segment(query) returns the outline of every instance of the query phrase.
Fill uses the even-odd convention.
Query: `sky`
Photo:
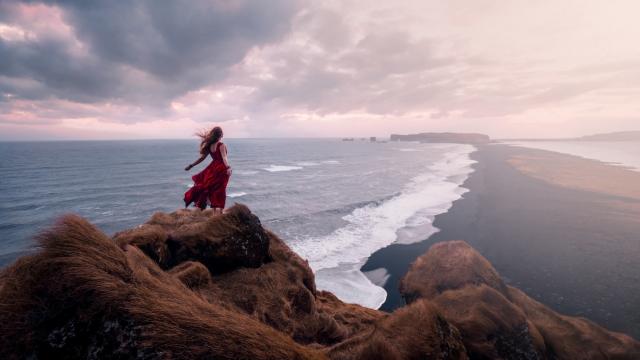
[[[615,131],[640,130],[640,2],[635,0],[499,0],[413,0],[399,1],[359,0],[329,1],[272,0],[82,1],[22,1],[0,0],[0,140],[191,138],[196,131],[220,124],[228,137],[315,137],[374,136],[434,131],[481,132],[496,138],[565,137]]]

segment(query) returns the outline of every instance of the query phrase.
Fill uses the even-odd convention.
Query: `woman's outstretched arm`
[[[220,148],[222,158],[223,162],[227,169],[227,175],[229,175],[230,176],[232,171],[230,166],[228,162],[227,153],[227,149],[226,144],[222,144],[222,145]]]
[[[185,171],[189,171],[189,170],[203,161],[207,156],[207,154],[202,154],[199,159],[198,159],[193,163],[188,165],[185,169]]]

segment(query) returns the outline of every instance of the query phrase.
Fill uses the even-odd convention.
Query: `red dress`
[[[229,179],[227,172],[227,168],[224,163],[220,151],[221,141],[216,146],[215,151],[210,153],[213,160],[206,168],[199,173],[193,176],[194,185],[185,193],[184,197],[185,207],[187,207],[193,202],[198,207],[202,209],[206,208],[208,202],[212,208],[224,208],[226,199],[226,189]]]

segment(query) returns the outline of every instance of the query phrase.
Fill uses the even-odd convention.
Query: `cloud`
[[[628,94],[638,94],[639,77],[627,77],[638,69],[636,62],[625,62],[626,84],[619,78],[621,68],[613,62],[611,67],[594,67],[592,58],[574,59],[571,53],[551,51],[555,45],[544,51],[532,51],[542,40],[563,27],[570,38],[576,29],[566,31],[568,19],[562,18],[563,9],[557,10],[549,6],[534,6],[537,17],[530,19],[528,13],[531,9],[514,6],[479,7],[456,1],[447,8],[440,8],[437,2],[419,2],[393,6],[384,1],[309,4],[294,20],[292,33],[283,41],[251,55],[235,78],[254,90],[242,105],[259,119],[266,112],[270,123],[275,123],[282,113],[292,113],[312,119],[353,117],[359,118],[366,113],[372,118],[386,114],[407,131],[413,130],[411,118],[422,118],[422,130],[456,128],[463,123],[469,131],[513,132],[513,123],[519,123],[519,118],[539,114],[541,109],[575,105],[590,94],[614,87]],[[530,36],[531,27],[543,25],[545,16],[549,21],[550,33],[542,29],[539,36]],[[584,50],[583,38],[564,45],[568,49]],[[618,56],[638,58],[623,48]],[[467,30],[459,24],[468,24],[478,29]],[[351,132],[353,127],[345,123],[344,129]],[[446,17],[452,23],[440,23]],[[501,19],[507,13],[511,18]],[[290,124],[288,117],[283,122]]]
[[[204,86],[213,84],[225,78],[231,67],[241,61],[250,49],[280,39],[288,30],[290,20],[297,10],[297,3],[289,0],[277,0],[266,2],[238,1],[176,1],[159,3],[151,0],[128,2],[113,1],[88,3],[84,1],[3,2],[0,20],[5,30],[0,29],[0,92],[15,98],[36,100],[55,98],[85,103],[118,102],[153,107],[167,106],[173,98]],[[37,20],[50,24],[46,27],[38,26]]]
[[[0,123],[63,126],[72,126],[74,131],[104,124],[105,129],[140,131],[141,136],[155,131],[143,131],[144,126],[175,130],[181,123],[191,134],[194,126],[223,122],[245,136],[359,136],[363,131],[380,136],[390,132],[435,131],[481,131],[496,136],[572,136],[601,130],[634,128],[640,94],[640,49],[631,45],[640,34],[640,26],[634,15],[640,8],[635,1],[623,0],[616,7],[596,1],[587,4],[516,0],[507,3],[490,0],[481,2],[408,0],[400,2],[384,0],[311,1],[301,0],[248,1],[234,0],[164,2],[143,0],[128,2],[40,1],[0,2]]]

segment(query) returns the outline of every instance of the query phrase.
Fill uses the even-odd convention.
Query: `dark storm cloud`
[[[0,74],[8,79],[0,80],[0,91],[25,99],[37,99],[52,96],[78,101],[90,101],[94,99],[112,96],[117,85],[114,78],[104,71],[106,67],[103,63],[94,58],[77,59],[72,57],[67,50],[67,44],[57,40],[18,42],[8,42],[0,40]],[[22,85],[14,79],[22,79]]]
[[[224,78],[230,67],[241,61],[250,49],[278,39],[288,31],[290,21],[297,10],[297,4],[294,0],[254,1],[105,1],[99,2],[77,1],[43,1],[48,4],[62,8],[64,22],[73,29],[73,35],[81,44],[81,49],[70,39],[42,36],[21,41],[8,41],[0,38],[0,91],[18,98],[33,99],[52,97],[82,102],[127,101],[143,106],[165,104],[176,96]],[[4,2],[0,10],[1,21],[15,24],[29,31],[30,23],[19,23],[21,19],[11,7],[19,3]],[[32,80],[21,83],[15,79]],[[28,1],[32,5],[42,2]]]

